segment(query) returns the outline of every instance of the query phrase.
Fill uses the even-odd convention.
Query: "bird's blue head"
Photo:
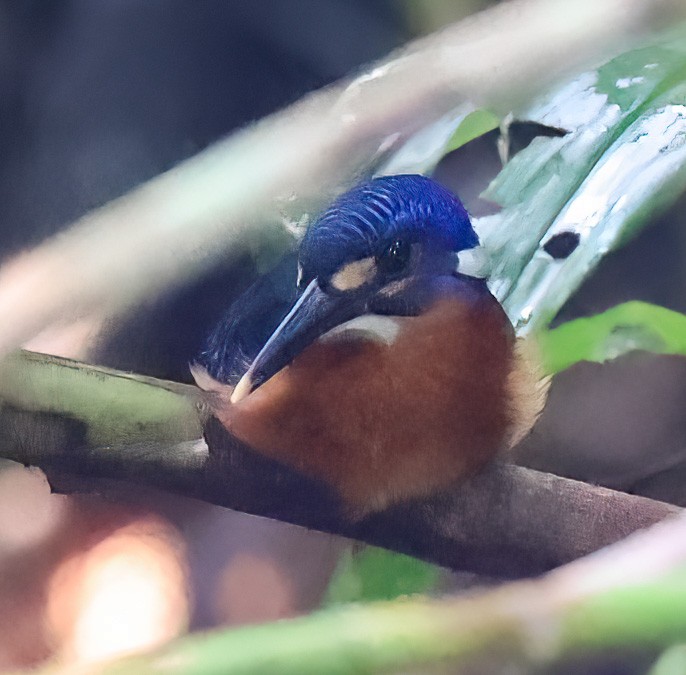
[[[453,292],[477,293],[486,288],[483,281],[466,277],[460,261],[460,252],[475,248],[479,243],[463,205],[454,195],[431,179],[418,175],[398,175],[378,178],[362,183],[340,197],[311,225],[301,243],[298,254],[298,297],[288,313],[263,347],[234,391],[233,401],[239,400],[268,380],[310,344],[330,331],[361,317],[376,316],[418,316],[442,294]]]
[[[383,286],[389,281],[418,272],[423,262],[429,272],[433,263],[436,273],[446,260],[450,262],[451,270],[455,269],[455,253],[478,246],[478,239],[472,227],[467,213],[460,201],[447,190],[430,179],[419,175],[398,175],[377,178],[359,185],[337,199],[310,227],[300,246],[299,255],[301,286],[316,278],[321,285],[345,286],[346,281],[353,286],[356,281],[374,282]],[[351,276],[346,280],[346,269]]]

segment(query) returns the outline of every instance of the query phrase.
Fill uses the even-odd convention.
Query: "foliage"
[[[480,136],[499,127],[500,121],[496,115],[488,110],[481,109],[470,112],[462,119],[457,128],[449,140],[444,150],[446,154],[457,149]]]
[[[531,120],[567,131],[563,137],[538,137],[505,166],[484,195],[504,207],[498,214],[481,219],[476,225],[487,248],[493,253],[492,287],[522,335],[546,326],[581,283],[592,272],[606,254],[626,242],[678,196],[686,186],[686,45],[682,39],[635,50],[617,57],[596,71],[582,74],[515,114],[515,118]],[[579,234],[579,245],[566,259],[554,259],[542,247],[554,236],[568,231]]]
[[[637,349],[663,354],[678,354],[686,356],[686,315],[646,303],[635,301],[619,305],[601,314],[568,322],[552,330],[544,332],[538,337],[547,373],[556,373],[580,361],[605,361]]]
[[[358,552],[349,551],[342,556],[328,589],[326,603],[331,605],[354,601],[391,600],[400,596],[429,592],[437,587],[440,577],[439,568],[414,558],[375,547],[367,547]]]
[[[608,252],[628,241],[686,188],[686,43],[681,39],[672,39],[617,56],[594,72],[580,74],[515,114],[516,119],[531,120],[567,131],[563,137],[538,137],[507,164],[483,195],[503,207],[498,214],[477,220],[476,226],[493,259],[492,288],[523,335],[534,329],[541,347],[546,373],[556,373],[582,360],[605,361],[635,349],[686,355],[686,317],[670,310],[638,302],[625,303],[600,315],[570,322],[550,331],[545,326]],[[368,558],[346,560],[334,583],[333,597],[347,584],[348,600],[359,600],[430,591],[432,587],[426,562],[393,562],[394,554],[382,561],[371,553]],[[443,150],[448,153],[498,126],[498,120],[490,111],[478,110],[455,118],[456,128]],[[580,234],[580,243],[567,259],[553,259],[542,247],[555,234],[571,231]],[[390,593],[390,570],[396,565],[405,569],[414,566],[412,587],[400,576],[397,587]],[[435,139],[441,143],[442,126]],[[387,578],[382,574],[385,565],[389,570]]]

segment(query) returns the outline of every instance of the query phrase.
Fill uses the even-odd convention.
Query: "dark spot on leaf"
[[[526,148],[536,137],[547,137],[552,138],[565,136],[568,132],[567,130],[530,121],[515,120],[508,127],[508,135],[509,149],[508,155],[510,159],[519,152]]]
[[[569,132],[565,129],[561,129],[558,127],[551,127],[546,124],[541,124],[524,120],[516,120],[507,128],[510,144],[510,156],[512,157],[526,148],[537,137],[542,136],[549,138],[554,138],[562,136],[566,136]]]
[[[578,232],[570,231],[565,231],[554,235],[543,245],[544,251],[550,255],[554,259],[566,259],[577,247],[580,240],[580,236]]]

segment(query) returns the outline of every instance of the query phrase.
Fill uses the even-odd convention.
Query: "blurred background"
[[[494,3],[475,0],[204,0],[192,3],[185,0],[0,0],[0,253],[4,262],[60,230],[73,220],[173,166],[232,131],[278,109],[388,53],[409,40]],[[128,492],[125,498],[51,495],[42,473],[4,462],[0,474],[0,670],[30,666],[52,657],[71,662],[89,661],[156,644],[192,629],[271,620],[306,612],[347,592],[326,590],[342,555],[349,561],[350,542],[165,494]],[[517,460],[530,466],[686,504],[681,477],[686,469],[686,365],[682,359],[636,353],[606,365],[581,364],[556,378],[546,413],[530,438],[515,451]],[[188,365],[208,330],[231,301],[256,278],[257,266],[249,250],[212,270],[201,279],[135,311],[114,323],[102,316],[42,334],[27,347],[165,378],[189,381]],[[559,320],[592,314],[625,300],[642,299],[686,312],[686,232],[682,202],[623,250],[609,257],[563,312]],[[475,216],[494,209],[478,197],[500,168],[495,131],[445,157],[435,176],[458,193]],[[515,151],[540,131],[523,126],[514,133]],[[444,587],[466,580],[437,573],[425,582]]]

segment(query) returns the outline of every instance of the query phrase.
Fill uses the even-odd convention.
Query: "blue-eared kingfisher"
[[[333,488],[350,514],[359,517],[397,502],[430,495],[475,472],[501,450],[509,448],[530,430],[543,405],[546,387],[534,362],[521,347],[505,311],[490,293],[482,273],[473,270],[480,243],[460,199],[432,180],[418,174],[373,178],[342,195],[311,224],[293,256],[240,297],[210,335],[192,370],[199,386],[206,390],[213,412],[229,432],[255,450]]]

